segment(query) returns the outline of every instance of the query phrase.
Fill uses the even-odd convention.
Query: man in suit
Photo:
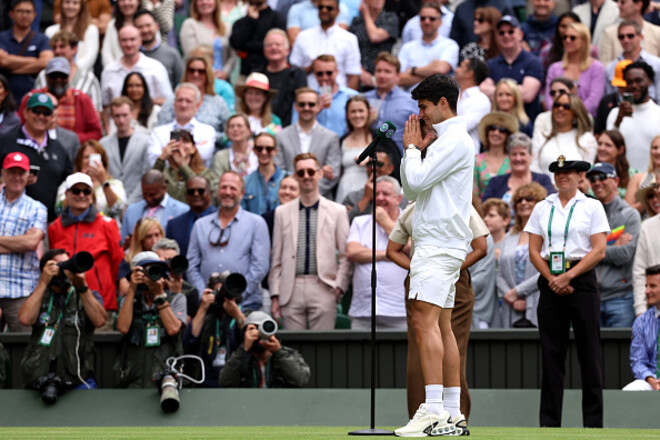
[[[572,11],[579,17],[582,23],[590,29],[593,44],[599,47],[602,39],[603,33],[609,26],[618,22],[619,18],[619,12],[616,1],[608,0],[592,0],[575,6]]]
[[[641,26],[644,39],[644,50],[649,53],[656,56],[660,56],[660,27],[644,20],[643,15],[649,6],[650,0],[622,0],[618,3],[619,11],[619,16],[621,20],[631,20],[636,22]],[[618,24],[613,24],[605,29],[598,48],[599,59],[603,65],[606,65],[624,51],[618,37]]]
[[[294,172],[293,158],[302,153],[313,153],[321,168],[321,176],[318,175],[320,192],[324,197],[330,197],[332,189],[337,182],[341,166],[341,151],[337,134],[319,124],[316,119],[320,109],[318,93],[310,88],[305,87],[295,90],[295,109],[298,114],[298,121],[287,127],[277,134],[278,152],[275,159],[276,165],[289,172]]]
[[[109,163],[108,170],[111,175],[122,181],[128,198],[127,203],[131,204],[140,201],[142,197],[142,193],[140,179],[150,169],[148,157],[149,137],[145,130],[135,123],[133,112],[134,104],[128,97],[118,97],[111,102],[110,107],[111,116],[117,128],[116,132],[101,139],[100,143],[106,151]]]
[[[308,327],[313,330],[329,330],[334,328],[336,316],[336,306],[348,286],[351,268],[345,252],[349,229],[349,223],[345,207],[320,196],[319,187],[322,176],[321,166],[314,153],[301,153],[294,158],[295,173],[300,185],[300,197],[276,208],[269,284],[271,295],[271,311],[274,317],[282,319],[284,327],[289,330],[303,330]]]

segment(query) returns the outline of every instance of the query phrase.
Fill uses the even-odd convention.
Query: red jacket
[[[86,273],[86,280],[90,289],[100,292],[106,310],[117,311],[117,300],[116,285],[119,265],[124,256],[119,244],[120,240],[119,228],[114,220],[104,216],[92,205],[89,211],[82,221],[72,218],[67,208],[48,228],[49,247],[52,249],[57,248],[65,249],[70,256],[81,251],[88,251],[94,258],[94,267]]]
[[[66,94],[72,94],[75,101],[75,124],[72,131],[76,133],[81,144],[90,139],[100,140],[103,135],[100,121],[96,110],[90,97],[80,90],[70,88]],[[47,86],[42,88],[34,90],[24,96],[21,101],[18,113],[21,120],[21,124],[25,123],[24,111],[27,101],[32,94],[37,93],[44,93],[48,92]]]

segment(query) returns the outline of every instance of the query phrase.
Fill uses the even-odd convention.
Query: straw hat
[[[246,80],[245,84],[235,86],[236,95],[242,97],[244,96],[245,91],[248,87],[253,88],[264,91],[270,94],[272,97],[277,94],[277,89],[271,89],[269,85],[269,80],[267,76],[262,73],[254,72],[249,74]]]
[[[519,125],[517,120],[512,115],[502,112],[491,112],[482,118],[478,128],[479,137],[482,145],[486,146],[488,144],[487,133],[487,127],[491,125],[495,125],[507,128],[511,134],[517,132]]]
[[[647,197],[649,193],[655,190],[656,186],[656,178],[655,173],[649,173],[649,175],[644,179],[635,195],[636,200],[642,204],[649,215],[652,216],[656,214],[650,208]]]

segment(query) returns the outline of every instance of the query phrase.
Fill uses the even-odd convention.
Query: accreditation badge
[[[219,346],[216,355],[212,363],[212,366],[216,368],[220,368],[225,366],[226,362],[227,351],[226,347],[222,346]]]
[[[159,325],[155,324],[153,325],[148,325],[146,328],[146,335],[145,342],[146,340],[145,347],[151,347],[160,346],[160,329]]]
[[[39,341],[39,345],[48,347],[49,346],[50,346],[54,337],[56,332],[56,328],[54,327],[45,327],[41,337]]]
[[[565,265],[565,259],[564,252],[550,252],[550,273],[554,275],[560,274],[564,273],[566,268]]]

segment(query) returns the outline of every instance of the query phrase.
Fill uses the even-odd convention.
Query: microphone
[[[387,121],[382,123],[376,131],[374,140],[367,146],[356,160],[356,164],[360,164],[368,157],[372,155],[376,147],[381,140],[386,139],[390,139],[397,130],[396,126],[389,121]]]

